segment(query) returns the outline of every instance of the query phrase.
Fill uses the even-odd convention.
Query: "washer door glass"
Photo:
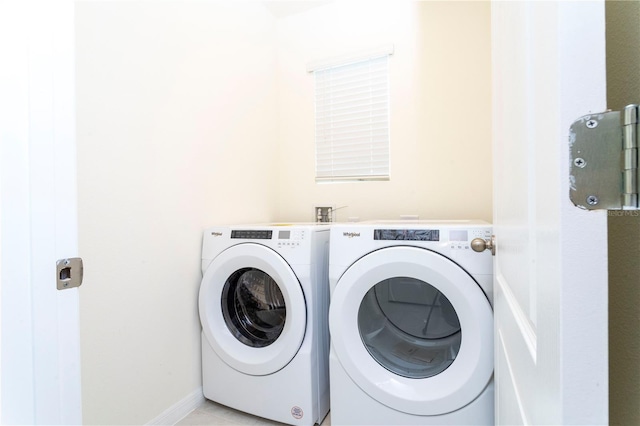
[[[460,349],[462,337],[459,319],[451,303],[441,292],[431,285],[418,279],[407,277],[396,277],[381,281],[372,287],[364,296],[358,312],[358,326],[361,338],[367,350],[378,363],[389,371],[405,377],[419,379],[431,377],[447,369],[454,361]]]
[[[248,346],[259,348],[267,346],[277,340],[284,328],[286,320],[286,307],[283,294],[274,279],[262,270],[254,268],[244,268],[235,272],[226,280],[222,293],[222,309],[225,322],[231,333],[241,342]]]

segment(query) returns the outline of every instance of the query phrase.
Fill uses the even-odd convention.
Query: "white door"
[[[75,147],[74,5],[72,1],[39,2],[15,1],[0,1],[0,10],[0,158],[1,316],[1,423],[6,424],[81,424],[78,289],[56,290],[56,259],[77,256],[76,182]]]
[[[604,2],[493,2],[492,7],[494,130],[494,229],[497,240],[494,299],[496,339],[496,424],[608,424],[607,248],[606,213],[581,211],[569,202],[569,177],[568,132],[570,124],[580,116],[606,110]]]

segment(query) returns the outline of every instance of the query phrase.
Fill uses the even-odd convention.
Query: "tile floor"
[[[207,400],[199,407],[176,424],[181,426],[196,425],[215,425],[238,426],[242,425],[261,426],[281,426],[285,424],[244,413]],[[330,426],[330,412],[320,426]]]

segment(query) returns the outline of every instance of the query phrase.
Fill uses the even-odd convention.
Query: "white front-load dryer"
[[[490,251],[474,252],[470,246],[474,238],[489,239],[492,231],[488,223],[467,221],[432,222],[422,221],[335,224],[331,231],[330,270],[329,274],[331,294],[329,321],[331,339],[330,360],[331,420],[333,425],[494,425],[492,277],[492,257]]]
[[[327,321],[329,292],[328,277],[329,227],[310,224],[275,225],[216,226],[204,232],[202,258],[203,278],[199,295],[199,311],[202,327],[203,394],[208,399],[247,413],[292,425],[311,425],[321,422],[329,410],[328,356],[329,342]]]

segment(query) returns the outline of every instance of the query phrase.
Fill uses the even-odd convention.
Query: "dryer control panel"
[[[390,241],[391,240],[420,241],[440,241],[440,231],[436,229],[374,229],[374,240]]]
[[[476,238],[486,239],[491,237],[491,231],[486,229],[454,230],[453,229],[449,231],[449,246],[451,249],[462,250],[471,250],[471,241]]]

